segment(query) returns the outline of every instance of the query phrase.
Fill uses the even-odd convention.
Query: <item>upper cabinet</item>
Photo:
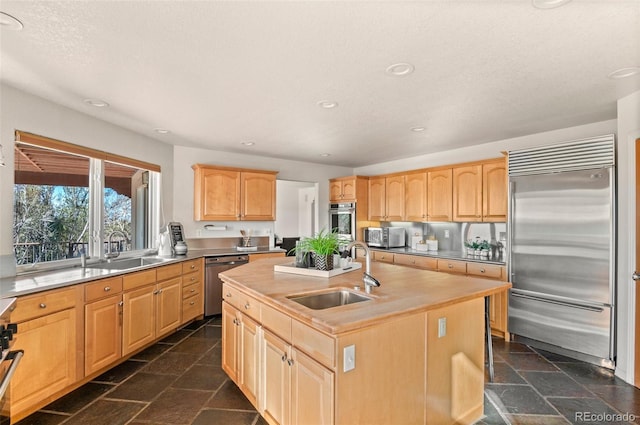
[[[427,216],[429,221],[452,221],[452,169],[449,168],[440,170],[430,171],[427,174]]]
[[[251,170],[196,164],[192,166],[194,170],[194,220],[199,221],[237,221],[241,220],[254,221],[275,221],[276,171]]]
[[[333,203],[367,201],[367,186],[368,178],[361,176],[348,176],[329,180],[330,200]]]
[[[504,222],[507,218],[507,186],[506,163],[504,159],[477,164],[453,168],[453,221],[470,222]]]
[[[373,177],[369,179],[369,220],[378,221],[404,221],[405,193],[405,175],[381,177]]]
[[[405,220],[414,222],[425,221],[427,220],[427,196],[428,192],[427,183],[427,173],[423,171],[422,172],[408,173],[405,177]]]

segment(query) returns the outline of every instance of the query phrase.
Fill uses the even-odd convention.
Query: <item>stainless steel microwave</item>
[[[369,227],[364,229],[364,239],[368,246],[385,248],[404,247],[406,244],[406,233],[404,228],[400,227]]]

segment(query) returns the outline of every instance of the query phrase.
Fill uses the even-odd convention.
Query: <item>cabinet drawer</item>
[[[194,259],[196,260],[191,260],[182,262],[182,272],[183,274],[188,273],[199,271],[202,269],[202,265],[203,259]]]
[[[503,280],[503,267],[498,265],[487,264],[468,262],[467,265],[467,273],[470,275],[490,278],[492,279]]]
[[[436,258],[421,256],[401,254],[394,254],[394,263],[396,264],[409,266],[432,270],[437,270],[437,260]]]
[[[183,283],[184,285],[188,285],[196,283],[199,283],[201,280],[201,273],[197,272],[193,272],[193,273],[184,274],[183,277]]]
[[[377,251],[372,251],[374,261],[378,261],[382,262],[393,263],[394,261],[394,255],[393,253]]]
[[[182,295],[182,299],[186,299],[195,295],[202,293],[202,286],[199,282],[191,283],[185,285],[184,281],[183,279]]]
[[[335,340],[331,337],[320,332],[296,320],[292,320],[292,344],[296,347],[327,367],[333,369],[335,366]]]
[[[149,270],[143,271],[127,274],[123,276],[123,288],[125,291],[128,290],[133,289],[147,285],[156,283],[156,269],[151,269]]]
[[[463,261],[450,260],[444,259],[437,259],[437,270],[443,272],[455,273],[466,274],[467,270],[467,263]]]
[[[291,342],[292,319],[285,314],[269,306],[262,304],[261,309],[262,325],[278,336],[282,338],[287,342]]]
[[[88,303],[95,300],[115,294],[123,290],[123,280],[121,276],[112,278],[104,279],[91,283],[85,284],[85,302]]]
[[[164,266],[161,266],[156,269],[157,276],[156,277],[158,281],[160,281],[168,279],[182,275],[182,266],[180,262],[176,264],[172,264]]]
[[[15,308],[11,314],[11,318],[12,322],[20,323],[32,319],[40,317],[59,311],[74,307],[78,296],[77,290],[81,287],[72,287],[67,289],[47,291],[42,293],[35,294],[22,297],[18,297]]]
[[[260,322],[260,303],[254,298],[230,286],[227,283],[223,283],[223,299],[230,304],[243,313]]]
[[[182,322],[190,320],[202,314],[204,310],[203,298],[201,292],[195,296],[185,299],[182,303]]]

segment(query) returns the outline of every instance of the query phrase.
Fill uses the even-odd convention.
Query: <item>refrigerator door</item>
[[[528,338],[557,346],[569,350],[590,355],[603,359],[613,359],[610,339],[610,331],[612,314],[612,307],[608,306],[588,303],[583,304],[573,301],[566,302],[558,298],[512,289],[509,304],[509,331]]]
[[[532,292],[609,305],[613,304],[612,238],[614,221],[613,217],[612,168],[511,177],[511,210],[510,245],[511,251],[510,266],[513,288]]]

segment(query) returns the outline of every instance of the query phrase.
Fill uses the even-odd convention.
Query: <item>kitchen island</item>
[[[305,276],[274,271],[274,265],[286,263],[292,259],[263,259],[219,274],[224,283],[223,330],[223,368],[236,383],[269,423],[376,424],[436,424],[473,423],[483,414],[484,362],[484,297],[505,291],[510,287],[510,283],[422,270],[376,262],[372,263],[371,272],[382,284],[369,295],[353,287],[362,285],[362,269],[329,278]],[[294,296],[333,292],[339,289],[370,298],[365,301],[323,309],[311,309],[293,300]]]

